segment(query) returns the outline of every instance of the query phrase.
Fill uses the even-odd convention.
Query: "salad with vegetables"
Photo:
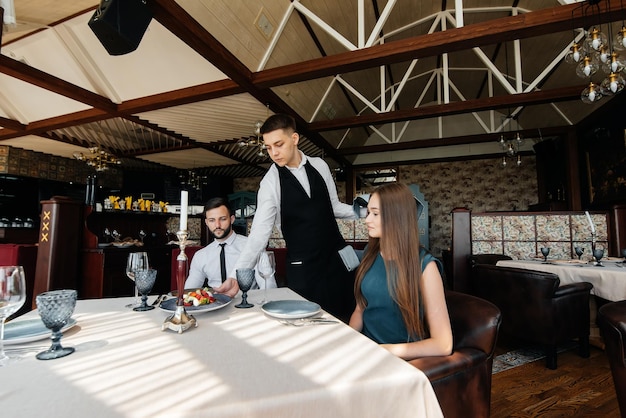
[[[184,306],[195,306],[206,305],[212,303],[216,301],[216,299],[211,292],[211,290],[208,286],[203,288],[190,291],[183,294],[183,298]]]

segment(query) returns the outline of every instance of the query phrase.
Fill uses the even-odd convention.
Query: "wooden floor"
[[[592,346],[590,350],[590,357],[586,359],[579,357],[576,349],[558,354],[558,370],[546,369],[544,360],[540,360],[495,374],[492,381],[491,418],[510,417],[616,417],[620,417],[614,386],[605,352]]]

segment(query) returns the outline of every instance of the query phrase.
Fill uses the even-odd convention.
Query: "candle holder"
[[[198,325],[196,319],[191,315],[186,312],[183,299],[184,288],[184,284],[186,277],[188,258],[185,252],[185,248],[187,244],[188,232],[187,230],[180,230],[175,234],[177,235],[180,252],[177,258],[176,282],[178,291],[176,307],[175,313],[168,317],[164,322],[161,330],[170,329],[179,333],[179,334],[192,327],[197,327]]]

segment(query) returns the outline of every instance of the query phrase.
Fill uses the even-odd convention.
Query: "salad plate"
[[[217,310],[222,308],[226,306],[232,302],[232,298],[226,295],[222,294],[212,294],[216,299],[216,301],[212,303],[203,305],[193,306],[186,306],[185,309],[187,312],[195,314],[207,312]],[[159,308],[164,311],[171,313],[175,313],[176,309],[176,304],[177,298],[174,297],[166,300],[160,303]]]
[[[51,337],[51,332],[43,323],[41,319],[37,318],[38,319],[14,320],[5,324],[4,336],[3,343],[6,345],[26,343],[40,340]],[[70,318],[67,325],[60,330],[63,332],[70,329],[76,325],[76,319]]]
[[[321,310],[320,304],[304,300],[279,300],[277,301],[272,301],[264,304],[261,308],[264,313],[272,317],[282,319],[296,319],[312,317],[318,314]]]

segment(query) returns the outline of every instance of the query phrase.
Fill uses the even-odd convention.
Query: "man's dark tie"
[[[225,254],[224,247],[227,243],[220,243],[221,248],[220,255],[220,260],[221,276],[222,282],[225,282],[227,277],[226,267]]]

